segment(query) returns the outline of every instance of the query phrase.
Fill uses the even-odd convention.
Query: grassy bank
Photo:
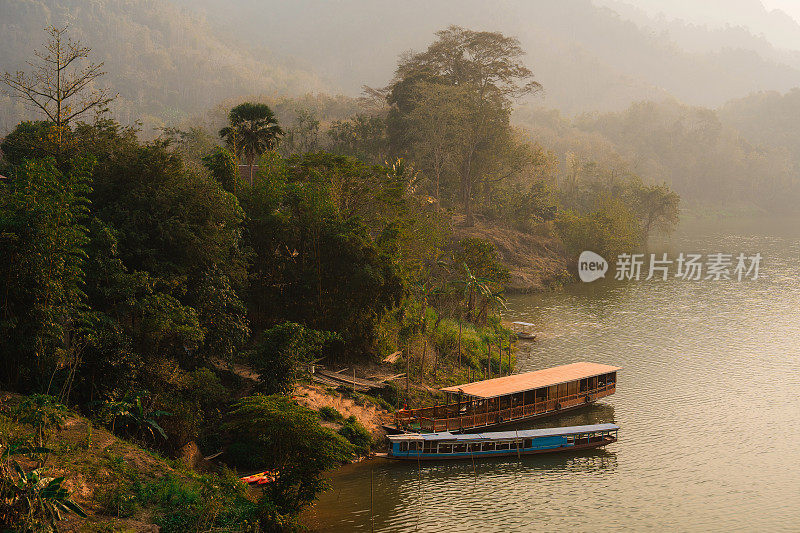
[[[217,530],[228,531],[257,531],[256,499],[232,471],[223,468],[215,473],[199,473],[183,462],[167,459],[132,442],[120,438],[85,418],[69,412],[63,422],[62,429],[51,434],[44,444],[50,452],[35,454],[31,453],[4,457],[4,461],[15,460],[26,473],[36,471],[40,479],[56,479],[64,476],[63,486],[73,500],[88,516],[84,519],[72,514],[65,514],[59,525],[60,531],[99,532],[127,532],[160,531],[164,533]],[[13,414],[23,397],[0,392],[0,444],[5,449],[34,440],[36,431],[31,425],[16,421]]]

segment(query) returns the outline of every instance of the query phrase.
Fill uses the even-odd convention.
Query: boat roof
[[[516,321],[511,323],[513,324],[511,325],[518,325],[522,326],[531,327],[535,326],[535,324],[527,322]]]
[[[454,434],[449,432],[405,434],[397,435],[389,435],[386,437],[392,441],[471,441],[497,440],[523,438],[533,438],[605,431],[611,431],[620,429],[618,425],[611,423],[554,428],[534,429],[514,431],[491,432],[468,434]]]
[[[518,374],[443,388],[442,392],[459,393],[474,397],[486,399],[530,390],[573,381],[617,371],[622,368],[607,365],[587,362],[579,362],[536,371]]]

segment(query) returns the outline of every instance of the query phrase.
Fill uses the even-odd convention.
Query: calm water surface
[[[800,531],[800,242],[800,224],[782,222],[759,228],[743,223],[737,228],[692,227],[683,229],[668,242],[657,246],[672,252],[762,253],[761,279],[737,281],[598,282],[576,285],[560,293],[511,297],[507,318],[536,322],[542,337],[518,355],[518,372],[584,360],[621,366],[616,394],[576,414],[542,420],[527,427],[541,427],[609,422],[621,425],[620,441],[604,450],[485,461],[415,465],[381,460],[347,466],[333,475],[332,487],[305,516],[305,522],[315,531],[436,531],[481,532],[563,530]],[[370,510],[371,485],[374,500],[372,521]]]

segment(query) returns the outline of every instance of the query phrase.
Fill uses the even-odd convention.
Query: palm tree
[[[229,116],[230,125],[220,130],[219,134],[239,158],[244,158],[249,167],[249,180],[251,187],[253,183],[253,164],[256,158],[267,151],[275,148],[279,138],[284,132],[279,126],[272,110],[266,104],[250,103],[246,102],[231,109]]]
[[[486,278],[475,275],[466,263],[462,263],[463,273],[463,279],[452,282],[456,287],[459,287],[466,309],[466,318],[471,319],[479,297],[487,298],[491,298],[492,293],[490,280]]]

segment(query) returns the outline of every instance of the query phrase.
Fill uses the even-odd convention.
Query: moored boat
[[[513,331],[516,337],[521,340],[530,340],[532,341],[536,339],[537,335],[533,329],[536,325],[528,322],[514,321],[512,324]]]
[[[465,459],[489,457],[518,456],[554,452],[573,451],[601,447],[616,442],[619,428],[616,424],[602,424],[554,428],[468,434],[454,434],[449,432],[393,435],[386,436],[390,442],[388,457],[403,460],[432,460]]]
[[[432,432],[452,431],[459,432],[494,426],[502,426],[585,406],[615,393],[618,367],[594,363],[580,362],[545,369],[443,388],[446,398],[445,404],[415,409],[401,409],[395,413],[395,431]]]

